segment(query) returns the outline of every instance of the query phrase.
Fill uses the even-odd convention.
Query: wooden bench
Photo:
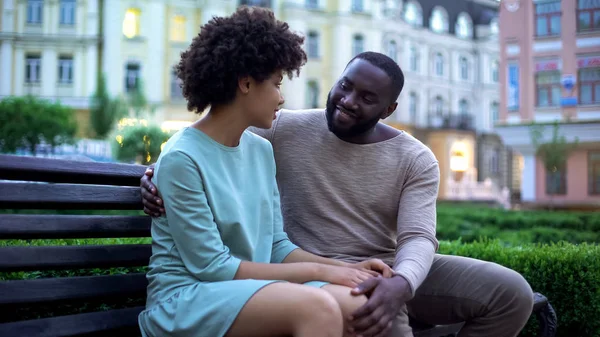
[[[103,336],[140,336],[136,317],[144,307],[146,288],[145,268],[151,255],[150,236],[150,217],[143,215],[139,184],[145,166],[106,163],[84,162],[0,155],[0,277],[0,336],[14,337]],[[548,301],[542,297],[537,297],[535,311],[541,324],[541,336],[554,337],[556,317]],[[454,334],[461,326],[427,326],[413,322],[417,337],[439,337]],[[50,244],[42,240],[69,239],[76,240],[97,238],[130,241],[105,244],[75,242],[71,245],[56,245],[56,241]],[[133,215],[115,215],[113,210],[130,210]],[[5,240],[26,240],[20,245],[7,245]],[[20,214],[5,214],[7,209]],[[22,273],[33,273],[24,279]],[[94,210],[95,214],[91,216],[87,210]]]

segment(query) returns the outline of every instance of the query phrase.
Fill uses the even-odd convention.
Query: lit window
[[[132,38],[140,35],[140,22],[141,12],[139,9],[131,8],[126,11],[125,16],[122,27],[123,33],[127,38]]]
[[[446,11],[440,7],[436,7],[433,11],[430,20],[430,28],[435,32],[439,33],[448,31],[448,17]]]
[[[186,18],[182,15],[176,15],[173,19],[173,23],[171,33],[171,40],[173,41],[182,42],[186,40]]]
[[[414,1],[410,1],[405,5],[404,14],[404,20],[408,23],[417,26],[422,26],[423,22],[422,10],[418,3]]]
[[[458,37],[467,39],[471,37],[472,35],[472,25],[470,17],[465,13],[461,13],[458,17],[455,28],[456,34]]]

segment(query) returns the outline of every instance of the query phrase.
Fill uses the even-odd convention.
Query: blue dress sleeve
[[[271,258],[271,263],[282,263],[285,258],[294,250],[300,248],[289,240],[287,233],[283,229],[283,221],[280,204],[280,195],[276,181],[274,182],[273,205],[273,222],[274,230],[272,251]]]
[[[172,151],[163,157],[156,171],[156,180],[157,186],[163,200],[169,228],[177,249],[186,268],[201,281],[224,281],[233,279],[239,267],[241,260],[231,255],[228,247],[224,245],[209,206],[199,168],[189,156],[179,151]]]

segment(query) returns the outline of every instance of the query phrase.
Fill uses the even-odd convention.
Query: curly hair
[[[175,69],[182,82],[182,92],[187,101],[188,110],[200,113],[209,106],[228,104],[235,99],[239,77],[249,76],[259,82],[266,80],[276,71],[281,70],[291,79],[294,73],[298,75],[307,58],[302,46],[305,38],[290,31],[288,24],[276,19],[272,11],[264,8],[242,6],[229,17],[214,17],[202,27],[200,32],[193,40],[189,48],[181,54],[181,59]]]

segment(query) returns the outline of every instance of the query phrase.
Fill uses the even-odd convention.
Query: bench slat
[[[121,210],[139,210],[143,209],[140,188],[136,187],[103,186],[93,185],[54,184],[38,183],[19,183],[5,182],[0,184],[0,208],[7,209],[82,209],[91,210],[89,209]]]
[[[0,179],[31,181],[40,181],[62,183],[96,184],[105,185],[139,186],[140,180],[146,168],[145,166],[137,165],[113,163],[90,162],[21,156],[7,155],[0,155]]]
[[[145,295],[147,283],[145,274],[141,273],[130,274],[103,276],[69,277],[61,278],[44,278],[40,279],[8,281],[0,282],[0,293],[3,294],[0,298],[0,305],[40,303],[69,300],[100,298],[119,296]]]
[[[4,247],[0,248],[0,271],[20,271],[66,269],[123,267],[144,266],[148,265],[149,259],[151,255],[151,245],[138,244],[138,245],[127,244],[123,245],[83,246],[56,246],[24,247],[20,246]]]
[[[132,329],[125,335],[133,337],[141,335],[137,323],[138,314],[145,309],[141,306],[132,308],[114,310],[57,317],[0,324],[0,336],[23,337],[56,337],[79,336],[86,335],[91,333],[106,332],[106,336],[124,335],[122,334],[107,334],[111,331],[128,328]]]
[[[19,215],[10,214],[0,216],[0,239],[44,239],[67,238],[113,238],[136,237],[147,237],[151,236],[150,229],[152,219],[148,216],[99,216],[77,215]]]

